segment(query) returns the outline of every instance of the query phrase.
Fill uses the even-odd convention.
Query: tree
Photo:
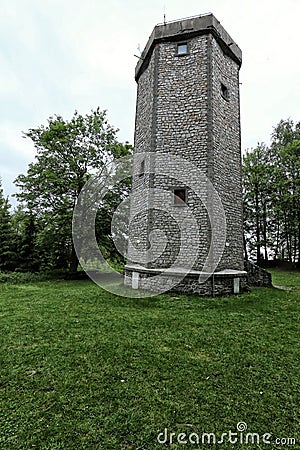
[[[256,260],[259,264],[262,258],[262,248],[264,251],[264,259],[268,260],[268,253],[269,241],[268,236],[270,220],[269,211],[269,205],[271,200],[270,196],[271,192],[269,167],[268,162],[268,150],[265,144],[261,143],[256,148],[251,151],[247,151],[243,159],[243,177],[244,199],[244,217],[245,241],[251,252],[255,249]]]
[[[274,204],[278,217],[278,228],[282,245],[282,256],[292,262],[300,261],[300,123],[294,124],[292,120],[281,120],[277,126],[273,129],[270,151],[274,177],[274,189],[275,195]]]
[[[80,193],[91,174],[104,167],[107,163],[115,158],[126,155],[130,152],[131,146],[127,144],[121,144],[117,141],[116,136],[118,130],[109,125],[106,116],[106,111],[102,111],[98,108],[90,114],[83,116],[76,111],[70,121],[65,120],[60,116],[50,117],[46,126],[42,125],[25,133],[24,137],[32,140],[37,151],[36,161],[30,164],[26,175],[19,175],[15,182],[21,191],[17,196],[20,201],[25,203],[38,219],[44,220],[44,236],[40,235],[46,242],[50,237],[53,260],[57,266],[63,265],[67,257],[70,272],[76,272],[79,264],[72,240],[72,214]]]
[[[269,254],[275,258],[283,259],[300,265],[300,123],[295,124],[290,120],[280,121],[273,131],[271,145],[268,149],[263,143],[250,152],[248,151],[243,159],[244,207],[245,245],[252,255],[255,249],[257,263],[261,262],[263,257],[262,250],[264,250],[264,259],[266,260]]]
[[[2,188],[1,179],[0,180],[0,270],[14,270],[16,263],[16,246],[15,237],[12,225],[12,221],[10,211],[10,206],[7,198],[4,197]]]
[[[12,215],[12,222],[16,237],[17,260],[16,266],[16,270],[21,271],[28,271],[35,272],[40,269],[40,259],[39,248],[37,244],[37,238],[40,227],[32,211],[22,209],[19,205]]]

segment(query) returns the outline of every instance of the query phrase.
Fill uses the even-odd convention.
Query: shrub
[[[46,272],[37,273],[27,272],[0,272],[0,283],[9,283],[16,284],[23,283],[40,281],[44,281],[63,278],[64,276],[64,271]]]

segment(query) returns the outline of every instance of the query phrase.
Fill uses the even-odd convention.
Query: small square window
[[[221,84],[221,94],[224,99],[228,101],[229,99],[229,92],[227,87],[222,83]]]
[[[187,43],[179,43],[181,44],[177,44],[177,55],[186,55],[188,52],[188,48]]]
[[[186,205],[187,193],[185,188],[176,188],[178,189],[174,189],[174,205],[182,206]]]

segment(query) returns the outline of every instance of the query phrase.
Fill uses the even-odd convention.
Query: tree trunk
[[[268,261],[267,241],[267,213],[266,202],[264,202],[263,213],[263,228],[264,246],[264,250],[265,256],[264,254],[265,261]]]
[[[245,236],[245,234],[243,234],[243,238],[244,252],[244,257],[245,261],[248,261],[248,257],[247,246]]]
[[[275,261],[278,257],[279,249],[279,241],[280,225],[280,221],[279,214],[277,214],[276,217],[277,217],[276,230],[276,245],[274,255],[274,256]]]
[[[298,256],[297,267],[300,268],[300,213],[298,213]]]
[[[255,206],[256,212],[255,210],[256,222],[256,242],[257,256],[256,254],[257,264],[259,265],[261,257],[260,235],[260,218],[259,201],[258,194],[256,191],[255,198]]]
[[[291,262],[291,254],[290,237],[290,233],[289,228],[287,215],[285,211],[283,212],[284,220],[284,232],[286,244],[286,248],[288,256],[288,261]]]

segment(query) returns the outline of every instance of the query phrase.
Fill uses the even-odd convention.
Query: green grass
[[[0,289],[1,338],[0,355],[0,450],[59,449],[93,450],[102,449],[147,449],[222,448],[227,449],[284,448],[275,444],[275,437],[284,438],[294,437],[298,443],[294,448],[299,448],[299,365],[299,349],[300,273],[273,272],[274,284],[294,286],[295,290],[290,292],[266,288],[254,289],[249,293],[237,297],[213,298],[167,295],[146,299],[131,299],[114,296],[88,281],[54,281],[23,284],[1,284]],[[235,444],[199,445],[161,444],[157,443],[157,435],[165,429],[177,433],[215,433],[219,439],[222,432],[236,431],[236,424],[241,421],[247,422],[249,433],[272,433],[272,445]]]
[[[285,271],[278,269],[271,269],[273,270],[269,270],[272,274],[273,285],[286,286],[291,287],[291,288],[300,290],[300,271],[295,270]]]

